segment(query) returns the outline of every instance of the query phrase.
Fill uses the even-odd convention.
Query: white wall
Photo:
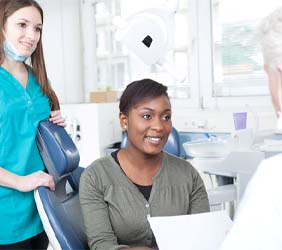
[[[234,130],[233,112],[247,112],[247,127],[255,130],[253,131],[264,130],[276,130],[276,126],[277,120],[275,113],[267,107],[257,109],[247,106],[243,109],[234,107],[211,109],[200,109],[184,108],[181,102],[175,100],[171,100],[172,104],[173,117],[172,117],[174,125],[178,130],[185,132],[200,132],[198,131],[207,132],[230,132]]]
[[[38,0],[38,2],[44,10],[43,39],[43,44],[47,73],[52,85],[58,96],[61,103],[77,103],[83,101],[83,55],[81,34],[80,13],[80,0]]]

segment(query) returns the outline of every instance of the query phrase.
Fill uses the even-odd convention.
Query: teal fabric
[[[24,176],[40,170],[44,170],[44,166],[35,142],[36,131],[39,121],[43,120],[48,118],[50,113],[49,101],[48,97],[43,94],[39,85],[29,68],[27,89],[26,89],[7,71],[0,66],[0,163],[0,167],[5,169],[18,175]],[[19,242],[34,236],[43,231],[43,227],[38,214],[33,196],[33,192],[20,192],[13,189],[0,186],[0,244],[9,244]]]

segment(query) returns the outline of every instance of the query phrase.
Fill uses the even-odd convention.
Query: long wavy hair
[[[35,50],[32,54],[30,59],[31,63],[30,65],[33,73],[38,81],[41,87],[43,93],[49,97],[49,101],[51,110],[56,110],[60,109],[59,102],[57,97],[54,91],[51,87],[48,81],[45,64],[43,52],[42,41],[42,32],[41,30],[40,38],[38,42],[37,46]],[[3,44],[5,40],[4,34],[3,33],[4,27],[6,23],[8,17],[18,10],[22,8],[32,6],[36,8],[40,13],[43,25],[43,10],[37,2],[33,0],[0,0],[0,65],[4,62],[5,56],[3,48]]]

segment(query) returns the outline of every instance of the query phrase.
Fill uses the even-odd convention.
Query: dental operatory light
[[[174,66],[166,58],[169,51],[173,49],[175,28],[174,17],[178,1],[171,1],[167,5],[157,8],[146,9],[130,16],[125,20],[118,18],[114,19],[114,23],[118,29],[115,38],[123,44],[147,65],[157,65],[164,69],[180,83],[185,80],[185,76],[176,70]]]

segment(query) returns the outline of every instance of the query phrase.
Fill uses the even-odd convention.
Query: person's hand
[[[18,176],[17,183],[17,189],[22,192],[28,192],[33,190],[40,186],[42,186],[49,187],[53,192],[55,189],[55,185],[54,180],[52,176],[42,171],[38,171],[29,175],[23,176]]]
[[[51,111],[50,115],[49,120],[50,121],[60,126],[65,127],[66,125],[65,120],[66,119],[62,117],[60,110],[54,110],[56,111]]]

